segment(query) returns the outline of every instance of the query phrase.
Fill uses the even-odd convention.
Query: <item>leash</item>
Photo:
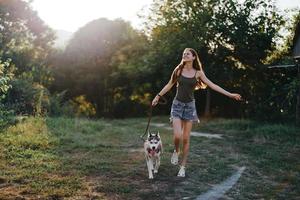
[[[152,102],[150,102],[150,107],[148,121],[146,129],[144,134],[140,136],[140,138],[144,143],[145,141],[144,137],[147,133],[150,125],[150,120],[151,122],[153,107],[155,106],[152,106]],[[159,100],[157,104],[165,105],[167,102],[166,98],[162,96],[159,98]],[[160,102],[161,98],[162,100],[164,101]]]

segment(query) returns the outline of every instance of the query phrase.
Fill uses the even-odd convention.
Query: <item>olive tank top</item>
[[[195,86],[197,82],[196,76],[196,72],[194,76],[195,77],[188,78],[190,77],[186,77],[181,74],[180,75],[177,80],[178,84],[176,92],[176,94],[175,98],[180,101],[186,103],[190,102],[194,100],[194,92]]]

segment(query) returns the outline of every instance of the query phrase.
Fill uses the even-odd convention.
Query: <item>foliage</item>
[[[131,100],[127,97],[132,93],[133,87],[137,86],[135,82],[128,83],[128,79],[135,78],[146,68],[139,56],[145,52],[145,44],[146,38],[131,27],[129,23],[122,20],[109,20],[101,18],[87,24],[76,32],[63,53],[63,59],[59,54],[53,55],[56,65],[53,69],[55,80],[51,90],[58,91],[68,90],[66,96],[70,99],[80,96],[84,94],[87,100],[96,105],[97,112],[97,116],[112,116],[115,109],[121,101],[125,100],[125,104],[130,104]],[[121,95],[121,99],[117,98]]]
[[[280,121],[284,120],[287,121],[294,120],[296,113],[296,97],[299,90],[300,84],[297,75],[297,67],[283,67],[281,68],[277,68],[266,70],[264,82],[266,87],[264,87],[264,99],[256,104],[260,114],[266,119],[271,120],[275,120]],[[300,14],[299,10],[293,15],[292,19],[287,19],[285,28],[288,33],[281,44],[277,46],[277,49],[269,54],[264,63],[271,66],[278,65],[293,65],[295,64],[292,57],[292,42],[295,35],[295,31],[296,27],[300,22]],[[264,115],[264,113],[270,113],[270,115]]]
[[[48,115],[51,116],[60,116],[64,115],[64,104],[63,104],[65,96],[66,91],[63,91],[59,93],[55,93],[50,96],[49,102]]]
[[[81,95],[73,99],[70,103],[74,109],[75,116],[78,117],[82,116],[91,117],[95,115],[96,114],[96,110],[94,106],[89,102],[87,101],[85,96]]]
[[[44,113],[44,107],[47,104],[48,92],[47,88],[53,80],[48,68],[49,64],[48,56],[51,51],[54,38],[54,34],[50,28],[40,19],[36,12],[32,10],[29,2],[20,0],[4,0],[0,2],[0,56],[5,60],[9,59],[11,64],[15,68],[14,77],[11,83],[12,87],[7,96],[3,101],[9,109],[15,109],[16,113],[21,114],[28,114],[39,115]]]
[[[0,56],[4,61],[9,60],[10,64],[15,70],[10,84],[12,88],[8,90],[8,79],[2,78],[1,89],[7,93],[2,102],[9,109],[14,109],[17,114],[43,115],[48,114],[52,116],[64,115],[71,116],[117,117],[138,116],[145,116],[152,98],[169,80],[171,73],[180,61],[182,52],[186,46],[197,49],[207,77],[228,91],[241,93],[245,101],[237,103],[215,92],[199,91],[195,92],[200,116],[206,109],[216,116],[257,118],[271,120],[289,120],[294,116],[295,94],[299,84],[293,70],[268,70],[267,65],[284,64],[293,64],[290,48],[295,24],[299,22],[299,13],[292,20],[284,18],[277,10],[272,0],[263,1],[259,0],[205,0],[201,1],[189,0],[154,0],[149,12],[144,16],[145,29],[141,31],[134,29],[131,24],[120,19],[112,20],[102,18],[91,21],[77,31],[64,50],[53,50],[54,33],[38,16],[27,1],[15,0],[0,1]],[[168,104],[159,108],[155,114],[168,114],[174,89],[167,94]],[[281,47],[277,46],[277,41],[283,39],[279,31],[283,28],[288,29],[289,33]]]
[[[272,1],[248,0],[241,3],[237,1],[210,0],[202,1],[173,1],[175,0],[162,1],[156,0],[153,5],[149,16],[145,18],[147,30],[151,38],[151,49],[150,66],[154,72],[151,78],[155,93],[160,90],[168,80],[173,69],[180,61],[180,55],[185,47],[191,47],[197,50],[200,56],[200,59],[204,66],[204,70],[209,79],[229,91],[241,93],[245,100],[253,102],[253,104],[243,104],[233,103],[218,94],[213,93],[210,105],[214,114],[220,116],[235,116],[240,115],[248,117],[254,117],[254,111],[257,103],[262,101],[269,94],[264,92],[268,89],[269,85],[265,85],[268,81],[269,73],[264,66],[264,59],[276,48],[275,42],[279,35],[279,29],[284,25],[284,21],[281,15],[277,13]],[[208,103],[204,97],[196,94],[199,101]],[[255,117],[265,117],[260,114]],[[265,103],[264,107],[269,107]]]
[[[3,103],[3,101],[6,97],[8,91],[11,87],[11,86],[10,82],[13,77],[13,69],[10,64],[10,60],[3,62],[1,60],[1,56],[0,58],[0,130],[13,122],[12,117],[13,115],[13,111],[9,109],[7,109]]]
[[[12,88],[8,93],[7,97],[5,100],[5,104],[9,107],[13,109],[18,114],[23,115],[27,115],[25,114],[40,116],[38,115],[43,115],[47,113],[47,107],[49,107],[49,94],[50,96],[48,89],[46,88],[42,85],[37,83],[22,79],[15,79],[10,83],[12,84]]]
[[[12,69],[10,66],[10,60],[6,61],[7,62],[2,62],[0,57],[0,103],[5,97],[7,92],[11,87],[11,85],[9,83],[12,78],[13,78],[13,74]]]

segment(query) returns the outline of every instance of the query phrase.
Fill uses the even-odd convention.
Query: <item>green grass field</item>
[[[193,199],[210,189],[214,185],[220,183],[236,171],[237,167],[245,166],[246,170],[237,183],[222,199],[297,199],[300,195],[300,129],[293,126],[277,124],[267,124],[245,120],[236,120],[216,119],[202,122],[194,127],[194,131],[223,134],[223,139],[212,139],[201,137],[191,137],[191,149],[188,162],[186,178],[176,178],[178,167],[169,164],[173,147],[172,140],[172,131],[161,127],[151,127],[151,130],[159,130],[164,144],[164,151],[158,176],[148,181],[147,170],[142,149],[142,143],[139,137],[145,130],[147,118],[136,118],[121,120],[99,120],[56,118],[29,118],[24,121],[3,131],[0,135],[0,199],[130,199]],[[153,122],[162,123],[168,123],[168,117],[154,117]]]

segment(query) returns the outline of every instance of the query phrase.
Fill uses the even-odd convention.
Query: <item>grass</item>
[[[192,137],[187,170],[187,177],[183,179],[176,177],[177,167],[171,165],[169,161],[173,147],[172,142],[172,131],[162,127],[150,129],[160,130],[164,145],[164,151],[158,176],[153,180],[148,180],[146,167],[142,151],[142,143],[139,137],[145,131],[147,119],[143,118],[135,118],[120,120],[97,120],[61,118],[29,118],[23,122],[11,127],[0,133],[0,199],[123,199],[194,199],[199,195],[224,180],[236,171],[237,167],[246,166],[246,170],[236,185],[225,195],[222,199],[297,199],[300,195],[300,162],[298,158],[300,154],[300,129],[293,126],[277,124],[267,124],[246,120],[233,120],[217,119],[205,121],[194,127],[195,131],[223,134],[223,139],[211,139],[200,137]],[[152,122],[168,123],[167,117],[154,117]]]
[[[298,127],[279,124],[266,124],[244,120],[215,120],[210,122],[204,123],[204,125],[198,128],[205,131],[216,132],[224,134],[226,138],[223,142],[224,145],[232,145],[234,148],[236,153],[240,154],[239,165],[243,164],[248,168],[244,176],[243,175],[238,185],[230,191],[227,195],[234,199],[298,199],[300,192],[300,176],[299,171],[300,167],[300,163],[298,158],[300,154],[300,132]]]

